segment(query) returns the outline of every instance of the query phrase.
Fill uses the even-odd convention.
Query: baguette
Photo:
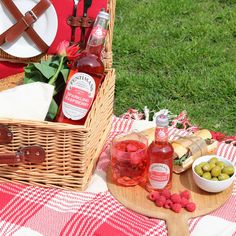
[[[195,134],[185,137],[182,137],[179,139],[172,142],[172,145],[174,149],[174,160],[173,171],[176,173],[181,173],[185,171],[190,168],[192,164],[197,158],[201,156],[210,154],[214,154],[217,148],[218,142],[212,139],[211,133],[208,130],[205,129],[197,131]]]

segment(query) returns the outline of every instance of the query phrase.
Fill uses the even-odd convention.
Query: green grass
[[[177,1],[171,0],[117,0],[113,45],[113,64],[117,74],[115,100],[115,114],[119,115],[125,112],[130,107],[138,109],[142,111],[145,105],[151,110],[168,109],[174,114],[178,114],[183,110],[187,110],[192,122],[201,127],[236,135],[236,0],[207,0],[201,1],[181,0]]]

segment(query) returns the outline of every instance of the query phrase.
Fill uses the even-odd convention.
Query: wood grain
[[[138,213],[145,215],[145,216],[157,218],[165,220],[167,225],[168,231],[168,235],[172,236],[181,235],[185,236],[189,235],[188,219],[203,215],[213,211],[218,208],[225,203],[227,199],[231,196],[233,185],[229,188],[222,192],[218,193],[209,193],[202,190],[195,184],[192,177],[192,173],[191,169],[183,173],[179,174],[173,174],[173,185],[171,191],[172,193],[182,191],[188,189],[191,193],[191,200],[196,203],[197,207],[195,212],[191,213],[182,208],[181,213],[176,213],[168,209],[162,208],[155,206],[155,203],[147,199],[148,193],[144,188],[140,186],[128,187],[119,186],[113,183],[112,184],[111,172],[110,168],[107,175],[107,182],[108,188],[112,195],[122,204],[128,208]]]

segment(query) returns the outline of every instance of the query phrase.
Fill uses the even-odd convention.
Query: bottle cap
[[[169,120],[167,115],[162,114],[156,117],[156,125],[160,127],[165,127],[169,125]]]
[[[98,15],[98,16],[103,18],[107,20],[111,19],[110,18],[109,12],[108,14],[105,10],[106,9],[101,9],[101,10]]]

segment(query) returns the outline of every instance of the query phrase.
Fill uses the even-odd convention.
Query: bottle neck
[[[98,56],[99,58],[101,55],[102,50],[105,42],[105,38],[107,33],[108,23],[108,19],[101,17],[98,16],[94,24],[93,28],[89,37],[85,51],[88,53],[94,54]]]
[[[155,130],[155,141],[158,142],[168,142],[168,127],[159,127],[157,126]]]
[[[97,55],[100,59],[101,57],[102,50],[103,48],[103,44],[101,45],[93,45],[87,44],[85,51],[86,53],[91,54]]]

